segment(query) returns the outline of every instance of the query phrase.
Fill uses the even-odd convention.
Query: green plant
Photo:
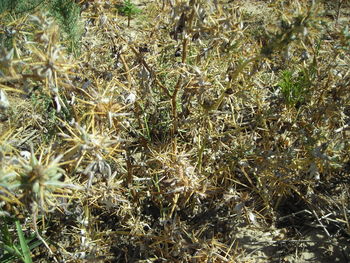
[[[0,258],[1,263],[8,263],[13,262],[16,258],[20,260],[25,263],[32,263],[31,252],[29,252],[42,243],[40,240],[37,240],[35,234],[31,234],[30,236],[26,237],[23,232],[22,227],[18,219],[13,219],[9,217],[1,217],[3,223],[0,226],[0,234],[1,238],[0,245],[0,249],[4,249],[4,254]],[[17,234],[17,239],[12,233],[9,228],[14,222]]]
[[[52,2],[50,12],[55,18],[63,28],[63,30],[67,35],[66,39],[69,41],[68,47],[68,51],[73,53],[76,57],[80,52],[80,46],[79,42],[82,36],[83,32],[83,28],[80,23],[80,9],[78,5],[74,1],[68,0],[56,0]]]
[[[4,13],[5,12],[10,12],[15,15],[21,15],[28,12],[32,11],[39,6],[46,0],[4,0],[0,1],[0,14]]]
[[[349,27],[347,24],[342,31],[341,34],[341,39],[342,47],[343,49],[348,51],[350,46],[350,36]]]
[[[133,16],[138,14],[141,13],[141,10],[134,5],[130,0],[125,0],[123,4],[119,6],[117,6],[117,8],[120,14],[121,14],[128,17],[128,28],[130,25],[130,21]]]
[[[311,84],[305,72],[300,72],[297,76],[293,76],[293,72],[292,72],[288,70],[284,70],[281,75],[281,79],[279,85],[281,87],[281,91],[284,99],[287,105],[292,106],[297,106],[305,102],[305,97]]]
[[[13,20],[13,17],[23,17],[24,15],[33,13],[39,9],[43,10],[43,12],[49,12],[60,25],[66,35],[64,40],[68,41],[68,51],[75,55],[79,55],[80,46],[79,42],[83,33],[83,29],[80,23],[80,8],[74,1],[68,0],[56,0],[52,1],[42,0],[5,0],[0,2],[0,14],[6,16],[0,17],[0,21]],[[5,34],[8,39],[6,43],[8,47],[12,47],[12,38],[16,36],[18,29],[16,30],[11,30],[15,33],[10,32]],[[10,30],[13,28],[9,28],[6,32]],[[9,12],[9,16],[5,15]]]

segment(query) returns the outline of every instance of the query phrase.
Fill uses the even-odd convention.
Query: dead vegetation
[[[82,35],[79,52],[67,53],[68,43],[60,34],[58,23],[42,10],[19,17],[2,13],[0,68],[0,212],[1,220],[0,262],[16,262],[6,245],[19,242],[12,222],[19,219],[29,244],[38,244],[30,250],[33,262],[185,262],[330,262],[347,262],[349,258],[349,181],[350,161],[349,154],[350,90],[349,62],[350,36],[348,28],[350,5],[345,1],[197,1],[170,1],[141,1],[137,3],[142,12],[130,17],[123,17],[118,10],[119,1],[80,1]]]

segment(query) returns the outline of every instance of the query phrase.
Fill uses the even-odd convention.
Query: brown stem
[[[195,1],[191,1],[190,5],[192,5],[192,10],[188,18],[188,20],[187,24],[188,24],[185,35],[183,39],[183,43],[182,44],[183,48],[182,53],[182,63],[185,63],[186,61],[188,51],[189,35],[192,31],[192,27],[195,11],[195,7],[194,9],[195,3]]]
[[[171,97],[173,122],[171,134],[172,136],[172,145],[173,155],[174,159],[177,153],[177,138],[176,138],[178,130],[178,115],[176,102],[177,96],[180,90],[183,79],[183,76],[180,74],[173,93]],[[188,50],[189,39],[189,35],[192,31],[192,26],[194,18],[195,12],[195,6],[196,0],[191,0],[190,3],[191,8],[192,6],[192,10],[188,18],[187,23],[187,27],[185,31],[186,32],[183,38],[182,49],[182,63],[186,63],[187,56]]]
[[[172,105],[172,112],[173,120],[171,134],[172,140],[173,138],[172,144],[174,157],[176,156],[177,150],[177,140],[176,136],[178,131],[178,115],[176,101],[177,95],[180,89],[182,81],[182,77],[180,76],[176,84],[174,91],[172,95],[171,101]]]
[[[156,73],[155,72],[148,64],[136,49],[132,46],[130,46],[131,49],[135,55],[139,57],[142,64],[148,71],[155,80],[156,83],[163,91],[170,99],[172,96],[167,89],[160,81],[158,78]]]
[[[336,20],[336,25],[338,25],[340,14],[341,7],[343,3],[343,0],[339,0],[338,3],[337,11]]]
[[[120,53],[120,57],[124,66],[126,74],[127,74],[128,84],[128,88],[130,91],[132,83],[131,78],[130,70],[127,64],[123,55],[121,54]]]

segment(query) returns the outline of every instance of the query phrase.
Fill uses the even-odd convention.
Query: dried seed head
[[[133,104],[136,100],[136,95],[134,93],[130,93],[125,100],[126,104]]]
[[[7,109],[10,105],[10,104],[4,91],[0,89],[0,109],[5,110],[3,109]]]
[[[0,51],[0,69],[5,68],[5,69],[11,66],[13,57],[14,55],[14,50],[13,48],[9,51],[8,52],[6,48],[4,48],[4,44],[2,42],[2,46],[3,46]]]

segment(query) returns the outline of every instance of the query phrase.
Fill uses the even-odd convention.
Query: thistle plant
[[[11,1],[5,0],[0,3],[0,14],[4,15],[3,20],[9,19],[10,16],[25,20],[28,13],[34,14],[38,11],[47,12],[53,17],[56,23],[60,25],[65,35],[64,38],[68,43],[68,49],[72,54],[78,55],[80,47],[79,41],[81,38],[83,32],[80,22],[80,8],[76,2],[67,0],[55,0],[51,1],[41,0],[30,0],[26,1],[22,0],[15,0]],[[14,28],[13,35],[9,37],[9,46],[14,47],[17,51],[15,38],[19,35],[18,32],[24,24],[19,24],[19,28]]]
[[[31,154],[29,160],[21,160],[20,181],[19,189],[23,191],[21,198],[21,201],[28,206],[32,205],[34,203],[39,207],[41,211],[47,211],[47,207],[55,207],[57,204],[54,197],[54,191],[63,191],[69,187],[75,187],[71,184],[64,183],[63,177],[65,172],[60,166],[59,162],[63,156],[59,155],[51,161],[51,153],[47,153],[41,152],[39,159],[36,158],[33,148],[31,146]],[[45,153],[46,157],[43,157]]]
[[[111,174],[109,166],[105,165],[101,166],[104,162],[102,161],[108,158],[113,158],[113,154],[117,151],[118,146],[120,142],[118,139],[114,138],[107,134],[99,133],[91,127],[87,127],[81,126],[76,122],[73,127],[67,125],[68,132],[66,133],[62,132],[58,135],[62,136],[67,143],[68,148],[64,154],[64,160],[70,160],[75,159],[76,167],[80,165],[82,161],[91,160],[96,161],[97,167],[100,163],[100,170],[109,171],[107,175]],[[95,166],[95,164],[88,165],[87,172],[92,171]]]
[[[30,19],[39,29],[35,32],[34,39],[40,43],[40,46],[34,45],[30,42],[27,43],[27,48],[32,52],[34,60],[31,64],[31,70],[38,79],[45,80],[46,86],[55,87],[57,88],[57,85],[64,85],[64,83],[58,81],[61,74],[62,76],[67,79],[67,73],[74,65],[69,60],[64,52],[64,48],[58,43],[59,39],[59,28],[52,18],[48,17],[46,13],[34,16],[30,16]]]
[[[166,262],[211,261],[220,262],[277,261],[305,261],[304,250],[313,253],[316,261],[327,262],[332,259],[347,262],[349,222],[349,144],[350,96],[347,15],[349,4],[340,0],[335,18],[331,1],[211,1],[201,0],[179,1],[148,1],[142,7],[144,15],[131,29],[116,17],[116,11],[130,19],[135,16],[136,1],[94,1],[44,0],[47,13],[31,13],[19,18],[13,11],[0,27],[0,40],[5,43],[0,50],[0,114],[7,115],[0,119],[0,215],[21,220],[22,227],[28,231],[34,227],[36,238],[63,262],[106,262],[158,260]],[[72,44],[66,37],[81,20],[85,24],[85,33],[75,39],[81,46],[81,55],[78,62],[66,54]],[[309,241],[311,232],[324,237],[315,248],[306,248],[300,234]],[[37,248],[33,261],[52,261],[47,253]],[[8,224],[10,233],[15,233],[14,242],[5,242],[12,248],[19,245],[15,224]],[[284,249],[283,243],[293,242],[293,248]],[[49,247],[40,234],[51,241]],[[337,239],[338,244],[327,241]]]

